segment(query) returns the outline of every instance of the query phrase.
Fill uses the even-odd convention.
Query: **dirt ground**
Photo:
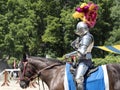
[[[39,88],[38,84],[34,84],[35,87],[32,86],[27,88],[28,89],[23,89],[19,86],[19,82],[18,84],[16,80],[10,80],[12,81],[8,82],[9,86],[8,87],[6,83],[4,86],[1,86],[3,84],[3,80],[0,80],[0,86],[0,90],[39,90]],[[40,90],[49,90],[47,86],[44,84],[45,88],[46,89],[43,89],[43,85],[41,81],[40,82]]]

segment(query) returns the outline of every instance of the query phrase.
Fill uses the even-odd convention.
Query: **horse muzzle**
[[[29,87],[29,82],[21,81],[20,82],[20,87],[24,89],[28,87]]]

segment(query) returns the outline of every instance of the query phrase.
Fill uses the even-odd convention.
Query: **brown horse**
[[[36,77],[40,77],[47,85],[49,89],[50,90],[64,90],[64,83],[65,67],[65,63],[61,61],[57,60],[50,59],[46,58],[36,57],[28,57],[28,59],[25,55],[19,66],[20,68],[20,84],[21,88],[27,88],[29,86],[29,82],[36,78]],[[108,74],[109,84],[109,90],[120,90],[120,64],[107,64],[106,66]],[[99,88],[97,89],[99,90]]]

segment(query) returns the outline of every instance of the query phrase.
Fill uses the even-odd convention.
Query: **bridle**
[[[39,90],[40,90],[39,78],[42,72],[52,67],[57,66],[62,64],[60,63],[55,63],[44,68],[40,70],[34,75],[29,78],[27,77],[25,77],[26,68],[29,62],[27,60],[26,62],[22,62],[23,64],[23,69],[24,67],[22,74],[22,78],[19,79],[22,80],[26,80],[30,81],[36,78],[38,78]],[[45,90],[45,88],[43,89]],[[43,81],[42,82],[43,84]],[[44,86],[43,85],[43,87],[44,87]]]
[[[24,69],[23,70],[22,76],[24,76],[24,78],[19,79],[21,80],[25,80],[26,78],[29,82],[31,79],[34,79],[42,74],[40,73],[43,72],[43,71],[55,66],[62,65],[59,63],[55,63],[44,68],[38,71],[36,75],[35,73],[35,75],[30,77],[31,78],[25,77],[25,75],[26,69],[28,62],[27,60],[27,62],[23,62],[24,67],[23,65]]]

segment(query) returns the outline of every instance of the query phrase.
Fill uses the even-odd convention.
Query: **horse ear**
[[[26,52],[25,54],[24,52],[22,61],[24,62],[28,61],[27,58]]]

